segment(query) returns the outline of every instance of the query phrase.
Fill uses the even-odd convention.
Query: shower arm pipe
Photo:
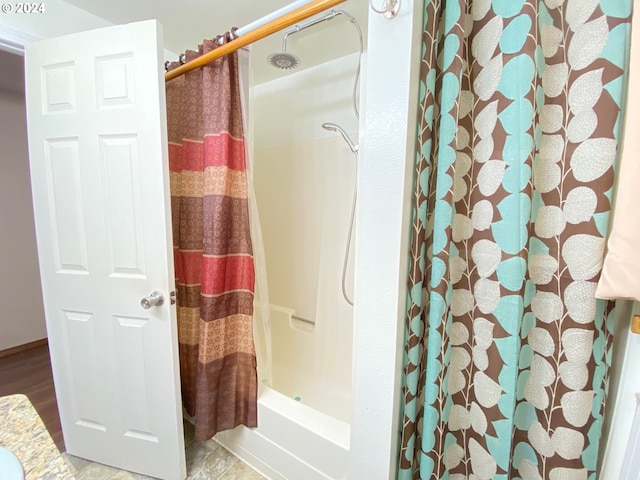
[[[353,24],[357,31],[359,40],[359,48],[360,54],[358,58],[358,63],[356,69],[356,73],[353,88],[353,107],[356,118],[359,118],[359,110],[357,100],[357,91],[359,84],[361,65],[361,59],[364,48],[363,34],[360,26],[356,19],[344,10],[336,10],[332,9],[329,13],[324,16],[300,25],[297,24],[283,35],[281,52],[286,52],[287,41],[289,36],[316,25],[325,21],[331,20],[340,15],[344,16],[349,22]],[[395,0],[398,2],[401,0]]]
[[[336,17],[339,13],[335,10],[331,10],[331,12],[326,15],[322,17],[308,22],[303,24],[297,24],[291,29],[284,34],[283,38],[282,47],[282,51],[286,51],[287,38],[291,35],[299,32],[323,22],[330,20]]]
[[[359,25],[353,16],[352,16],[343,10],[332,10],[324,16],[300,25],[296,24],[293,28],[286,32],[283,37],[282,47],[282,51],[286,51],[287,40],[290,35],[294,34],[316,25],[325,21],[332,20],[337,16],[342,15],[350,22],[354,24],[359,34],[359,39],[360,51],[362,52],[364,47],[363,43],[362,32]]]
[[[222,45],[211,51],[170,71],[165,74],[165,81],[169,81],[190,71],[194,70],[250,44],[262,39],[272,34],[294,25],[306,19],[338,5],[347,0],[315,0],[307,4],[290,12],[277,17],[237,38]],[[246,26],[239,30],[246,30]]]

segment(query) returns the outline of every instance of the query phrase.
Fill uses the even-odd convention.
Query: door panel
[[[142,199],[139,176],[140,168],[138,153],[138,144],[136,136],[128,135],[99,137],[103,184],[106,203],[106,232],[110,262],[109,269],[111,278],[145,278],[144,239],[144,232],[135,225],[142,225]]]
[[[186,477],[180,393],[175,306],[170,304],[169,294],[174,288],[165,103],[160,26],[154,20],[50,39],[27,46],[25,56],[30,159],[38,247],[45,311],[55,384],[67,453],[159,478],[178,479]],[[155,290],[161,290],[167,300],[161,305],[144,310],[139,301]]]
[[[86,234],[84,223],[84,210],[82,201],[78,142],[78,138],[59,138],[55,139],[45,139],[45,172],[47,180],[47,201],[49,205],[50,217],[49,221],[52,228],[52,246],[56,271],[62,274],[88,274],[88,264]]]

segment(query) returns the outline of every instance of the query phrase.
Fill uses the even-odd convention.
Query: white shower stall
[[[215,437],[224,445],[270,478],[340,479],[347,477],[352,378],[353,309],[343,295],[343,269],[347,252],[352,202],[356,185],[357,158],[340,135],[322,128],[323,122],[337,123],[348,132],[354,142],[358,141],[358,120],[352,107],[353,86],[358,60],[358,52],[304,70],[284,72],[279,78],[254,86],[252,90],[253,182],[264,242],[271,332],[271,368],[263,369],[259,399],[259,426],[255,431],[242,427]],[[351,237],[344,284],[348,300],[353,299],[353,241]]]

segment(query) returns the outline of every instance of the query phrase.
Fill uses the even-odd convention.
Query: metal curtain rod
[[[293,25],[312,16],[338,5],[347,0],[316,0],[291,12],[283,15],[231,41],[224,44],[209,52],[170,71],[165,74],[165,81],[169,81],[190,71],[205,65],[217,59],[235,51],[243,47]]]

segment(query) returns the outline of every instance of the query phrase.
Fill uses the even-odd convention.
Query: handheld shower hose
[[[353,306],[354,304],[353,300],[348,296],[346,285],[346,277],[350,251],[351,242],[355,217],[355,209],[357,201],[357,184],[353,190],[350,218],[346,243],[343,263],[341,285],[343,297],[349,305]],[[334,123],[323,123],[322,128],[329,131],[337,131],[342,137],[348,145],[355,158],[355,175],[356,181],[358,176],[358,145],[355,145],[342,127]]]

